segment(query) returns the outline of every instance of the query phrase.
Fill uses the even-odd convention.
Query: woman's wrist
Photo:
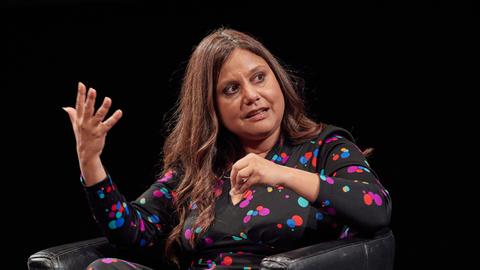
[[[106,172],[101,161],[100,157],[96,157],[96,158],[85,160],[80,161],[80,168],[82,176],[84,180],[85,186],[91,186],[96,184],[104,180],[107,176]]]
[[[306,171],[299,169],[283,166],[281,173],[281,185],[294,191],[308,200],[314,202],[319,193],[320,184],[320,180],[317,174]]]

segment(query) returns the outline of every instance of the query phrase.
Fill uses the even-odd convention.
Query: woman
[[[263,45],[249,35],[230,29],[219,29],[206,36],[195,49],[188,63],[181,91],[180,101],[171,123],[173,127],[164,145],[163,171],[153,185],[135,201],[129,202],[123,197],[101,163],[100,155],[104,146],[106,134],[122,116],[120,109],[104,121],[112,101],[107,97],[95,113],[94,108],[96,91],[79,84],[76,107],[65,108],[71,119],[77,143],[77,151],[84,184],[94,216],[110,241],[117,244],[146,248],[161,245],[167,258],[179,267],[181,263],[190,269],[225,268],[257,269],[263,257],[322,241],[348,237],[354,234],[371,234],[388,226],[390,219],[390,199],[348,131],[334,126],[315,123],[305,115],[303,102],[297,93],[292,78]],[[116,259],[100,259],[90,265],[88,269],[148,269],[140,265]],[[178,260],[181,256],[189,258],[188,262]]]

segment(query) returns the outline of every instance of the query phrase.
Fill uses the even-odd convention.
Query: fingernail
[[[233,190],[232,188],[229,193],[232,197],[234,195]]]
[[[62,107],[63,110],[67,112],[66,107]]]

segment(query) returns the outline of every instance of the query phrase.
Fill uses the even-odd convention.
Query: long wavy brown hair
[[[179,255],[175,250],[181,246],[181,233],[192,204],[196,204],[197,217],[193,228],[201,227],[201,232],[192,235],[188,242],[192,248],[197,244],[196,240],[209,229],[213,222],[216,197],[213,192],[216,180],[229,170],[232,165],[246,154],[235,134],[227,130],[221,123],[215,101],[216,97],[215,91],[221,67],[234,49],[238,48],[247,50],[261,57],[268,63],[280,85],[285,101],[285,108],[281,126],[281,138],[287,138],[291,144],[298,144],[315,137],[320,133],[324,125],[316,122],[306,116],[304,102],[297,90],[297,81],[261,43],[251,36],[241,32],[225,28],[221,28],[212,32],[203,39],[194,50],[187,65],[181,88],[180,97],[169,123],[169,134],[165,141],[163,149],[163,174],[170,169],[182,172],[180,182],[176,189],[176,196],[174,203],[180,222],[172,230],[165,243],[165,257],[180,268]]]

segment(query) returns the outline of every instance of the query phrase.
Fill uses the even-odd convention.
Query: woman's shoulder
[[[328,143],[342,139],[351,141],[351,142],[355,143],[355,140],[351,133],[346,129],[341,127],[335,126],[336,125],[325,124],[321,131],[319,133],[316,139],[317,141],[321,141],[326,144],[327,143]]]
[[[183,170],[177,167],[170,167],[168,168],[163,170],[159,173],[157,174],[156,179],[156,183],[160,184],[168,188],[172,189],[176,189],[179,184],[182,177],[183,171]]]

